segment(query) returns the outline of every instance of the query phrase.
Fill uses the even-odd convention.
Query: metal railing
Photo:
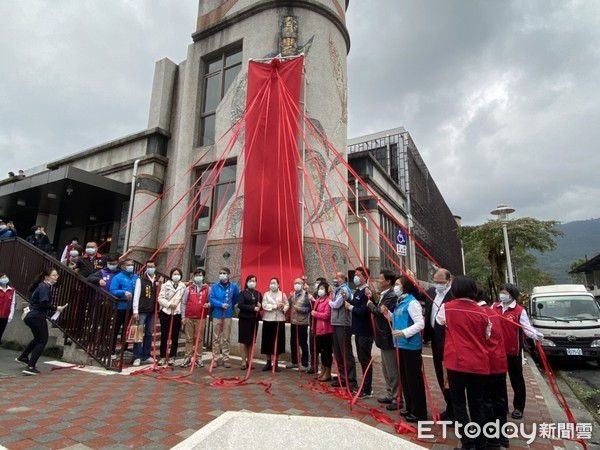
[[[53,290],[53,305],[68,305],[56,321],[51,322],[65,334],[65,343],[68,339],[76,344],[103,367],[113,370],[121,370],[111,366],[112,343],[117,312],[116,306],[119,301],[103,289],[90,283],[83,277],[68,268],[55,259],[20,238],[12,238],[0,242],[0,272],[7,272],[10,282],[20,295],[27,299],[29,298],[29,288],[38,274],[48,267],[54,267],[60,276]]]

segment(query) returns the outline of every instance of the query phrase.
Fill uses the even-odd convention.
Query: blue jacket
[[[11,238],[12,237],[16,237],[17,235],[17,233],[15,229],[10,230],[7,228],[3,230],[0,230],[0,241]]]
[[[135,292],[135,288],[138,275],[134,273],[130,274],[123,271],[114,276],[110,282],[110,287],[109,292],[119,299],[126,300],[125,292],[129,292],[132,294],[131,303],[133,300],[133,296]],[[128,302],[119,302],[117,309],[123,310],[128,309],[128,305],[133,304]]]
[[[409,304],[413,301],[418,301],[413,295],[409,294],[400,301],[397,304],[394,310],[392,318],[392,324],[393,330],[403,330],[414,324],[413,320],[410,316],[408,309]],[[409,338],[401,337],[403,338],[394,338],[394,346],[406,350],[420,350],[422,347],[421,333],[417,333]]]
[[[211,315],[213,319],[229,318],[233,318],[234,305],[238,303],[239,290],[238,285],[230,281],[225,285],[220,282],[214,284],[211,289],[209,298],[212,309],[212,313]],[[226,303],[230,306],[225,310],[221,307]]]
[[[45,282],[41,282],[36,288],[32,294],[29,303],[30,311],[25,318],[45,318],[48,311],[54,312],[58,309],[51,304],[52,298],[51,288]]]

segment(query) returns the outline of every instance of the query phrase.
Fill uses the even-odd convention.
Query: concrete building
[[[177,64],[165,58],[156,63],[147,128],[137,133],[114,140],[29,171],[24,179],[9,178],[0,182],[0,217],[13,219],[22,237],[34,223],[46,227],[50,239],[59,251],[74,235],[85,241],[94,239],[102,244],[101,252],[121,252],[130,247],[134,259],[143,260],[161,247],[157,259],[161,265],[178,265],[191,271],[194,267],[205,266],[211,280],[220,266],[229,266],[234,274],[239,274],[240,214],[230,210],[236,193],[238,209],[243,207],[243,189],[237,189],[243,170],[243,162],[239,159],[244,146],[243,134],[226,156],[225,165],[214,185],[201,193],[198,204],[207,204],[197,215],[198,205],[192,205],[193,214],[188,209],[197,191],[198,180],[206,170],[224,158],[224,143],[218,140],[243,115],[246,105],[247,71],[249,61],[304,54],[303,111],[337,149],[346,152],[347,94],[346,56],[350,47],[349,34],[345,25],[345,12],[349,2],[342,0],[259,1],[255,0],[199,0],[197,25],[185,60]],[[307,276],[315,276],[323,271],[314,263],[315,245],[330,246],[340,264],[346,263],[338,225],[332,218],[326,226],[326,237],[312,236],[308,215],[302,229]],[[327,182],[332,186],[345,184],[345,180],[332,174]],[[327,151],[322,147],[312,149],[318,153]],[[133,219],[133,226],[126,225]]]
[[[341,0],[258,1],[254,0],[200,0],[198,18],[186,59],[178,64],[165,58],[156,63],[147,128],[26,172],[27,176],[0,180],[0,217],[13,220],[23,238],[34,224],[44,226],[58,252],[76,235],[81,241],[98,240],[102,253],[132,250],[132,256],[141,262],[158,250],[157,260],[161,268],[179,266],[190,272],[196,267],[206,267],[209,279],[214,280],[220,266],[230,266],[235,279],[240,273],[243,210],[244,132],[229,149],[227,139],[219,140],[245,112],[249,61],[304,54],[304,73],[300,107],[311,123],[323,133],[323,139],[299,143],[304,161],[317,160],[326,165],[327,177],[322,180],[310,173],[318,191],[348,191],[349,201],[355,201],[355,179],[335,170],[328,145],[335,147],[377,195],[373,196],[359,187],[360,217],[348,216],[342,197],[320,198],[324,211],[316,213],[316,206],[307,205],[301,221],[305,272],[310,280],[337,269],[350,271],[363,261],[376,273],[382,268],[393,268],[392,259],[415,272],[420,280],[431,280],[432,265],[425,253],[455,273],[461,273],[460,245],[455,232],[456,224],[407,131],[403,127],[353,139],[346,145],[347,93],[346,56],[351,45],[344,15],[349,2]],[[405,255],[400,256],[386,247],[382,233],[393,243],[398,238],[394,216],[420,240],[426,252],[409,239]],[[213,185],[198,192],[203,179],[217,163],[225,163]],[[332,263],[325,266],[318,253],[328,252]],[[359,252],[348,251],[349,239]],[[313,225],[318,219],[320,226],[317,233]]]
[[[374,200],[359,189],[362,210],[367,209],[371,215],[378,217],[381,228],[389,240],[396,242],[398,227],[388,213],[393,213],[399,222],[406,227],[420,245],[415,244],[415,239],[408,239],[405,256],[397,256],[398,263],[414,272],[419,280],[430,281],[435,267],[433,260],[440,266],[448,269],[454,274],[464,274],[461,243],[456,231],[460,224],[460,219],[452,214],[429,172],[409,132],[401,127],[354,138],[348,140],[348,158],[353,167],[362,155],[371,155],[371,163],[361,164],[364,169],[359,175],[364,178],[375,181],[377,192],[381,194],[381,203]],[[369,267],[374,271],[383,268],[393,269],[389,256],[389,249],[372,248],[368,255]],[[366,166],[377,167],[377,171],[369,170]],[[382,205],[387,205],[388,212],[382,211]],[[357,220],[350,219],[355,225]]]

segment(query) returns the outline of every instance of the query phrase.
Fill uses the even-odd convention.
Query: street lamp
[[[509,283],[514,284],[513,274],[512,267],[509,244],[508,237],[507,227],[508,219],[508,215],[514,212],[516,210],[504,204],[501,204],[495,209],[490,212],[492,215],[496,215],[502,224],[505,248],[507,263],[507,269],[508,273]]]

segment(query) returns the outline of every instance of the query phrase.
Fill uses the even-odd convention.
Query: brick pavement
[[[274,375],[260,371],[261,364],[256,364],[248,385],[228,388],[212,386],[207,367],[195,370],[194,374],[186,379],[193,384],[157,379],[158,373],[130,376],[100,370],[96,373],[70,369],[51,371],[47,364],[40,364],[43,374],[35,377],[20,376],[21,365],[12,361],[17,352],[0,349],[3,374],[15,373],[16,377],[0,379],[0,443],[10,449],[34,448],[38,449],[79,448],[100,448],[119,449],[126,448],[167,449],[180,442],[224,412],[240,410],[268,413],[352,418],[395,435],[392,426],[377,422],[365,408],[356,407],[351,411],[347,400],[325,392],[318,386],[307,386],[312,376],[285,369]],[[553,422],[548,407],[528,365],[524,369],[528,392],[524,423],[541,422]],[[385,394],[380,365],[375,365],[374,397],[360,402],[385,414],[392,420],[399,417],[390,414],[377,403],[376,397]],[[564,445],[560,442],[537,438],[530,447],[521,439],[512,439],[511,448],[557,449]],[[452,449],[459,443],[453,434],[445,439],[439,437],[417,443],[435,450]],[[434,402],[443,401],[436,384],[431,358],[425,357],[425,364]],[[234,360],[232,369],[214,368],[214,376],[240,376],[239,363]],[[254,383],[258,381],[271,382],[271,395],[265,393],[265,386]],[[163,374],[169,376],[184,374],[188,369],[177,369]],[[413,435],[401,435],[406,439],[415,440]]]

